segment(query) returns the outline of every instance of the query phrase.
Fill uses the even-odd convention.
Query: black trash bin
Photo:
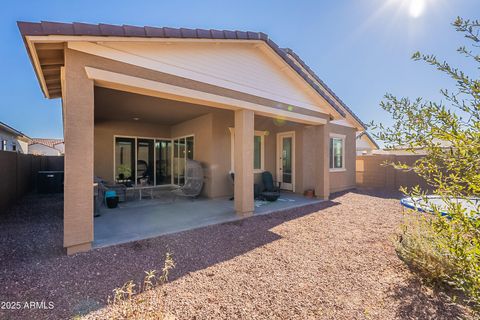
[[[112,197],[107,197],[106,200],[107,207],[111,209],[116,208],[118,206],[119,198],[118,196],[114,196]]]
[[[64,171],[38,171],[37,176],[37,192],[42,193],[63,193]]]

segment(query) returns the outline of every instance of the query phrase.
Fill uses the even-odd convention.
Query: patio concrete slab
[[[202,198],[193,200],[181,198],[175,200],[166,198],[162,199],[145,200],[122,203],[115,209],[102,209],[101,216],[94,218],[94,247],[102,247],[124,243],[197,228],[241,219],[241,217],[235,214],[234,203],[227,198],[217,199],[206,199]],[[320,202],[323,200],[309,199],[295,193],[282,193],[281,197],[275,202],[255,201],[255,215],[265,214]]]

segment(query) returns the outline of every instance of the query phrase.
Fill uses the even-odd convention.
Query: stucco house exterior
[[[12,127],[0,121],[0,151],[9,151],[23,153],[28,153],[28,145],[29,137]]]
[[[280,183],[283,189],[300,194],[313,188],[317,197],[327,200],[331,193],[355,187],[356,132],[366,130],[363,123],[292,50],[281,48],[264,33],[253,32],[124,26],[99,24],[40,22],[19,22],[18,25],[43,93],[48,99],[62,98],[65,151],[64,242],[68,254],[90,249],[93,238],[93,176],[117,182],[128,177],[136,184],[139,179],[139,165],[143,164],[152,170],[148,183],[154,185],[182,185],[186,159],[190,158],[201,162],[204,169],[205,181],[203,196],[213,198],[234,195],[234,206],[238,215],[249,216],[254,210],[253,184],[259,173],[268,169]],[[229,171],[236,173],[234,187],[229,178]]]
[[[59,156],[64,154],[64,143],[63,139],[38,138],[31,138],[28,145],[28,152],[29,154],[49,156]]]

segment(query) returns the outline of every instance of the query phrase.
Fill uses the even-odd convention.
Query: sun
[[[418,18],[424,13],[426,5],[426,0],[408,0],[408,9],[409,15],[413,18]]]

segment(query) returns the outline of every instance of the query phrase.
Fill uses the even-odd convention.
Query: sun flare
[[[425,9],[426,5],[426,0],[409,0],[408,8],[409,14],[411,17],[416,18],[420,17],[423,13]]]

